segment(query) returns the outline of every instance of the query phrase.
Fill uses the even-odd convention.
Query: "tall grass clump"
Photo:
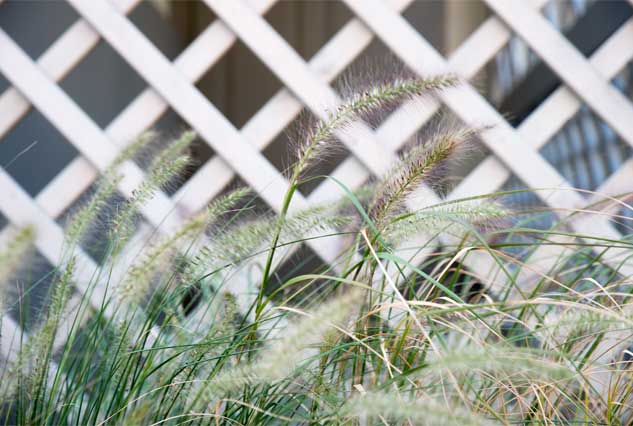
[[[570,225],[581,219],[609,220],[609,214],[596,205],[573,211],[555,210],[556,219],[548,230],[532,226],[540,212],[522,212],[504,205],[509,193],[477,194],[468,199],[418,200],[424,189],[445,194],[451,167],[475,147],[485,127],[474,128],[441,118],[410,139],[391,168],[362,187],[348,188],[334,178],[321,177],[335,188],[329,201],[300,211],[289,207],[298,190],[311,179],[307,171],[337,144],[336,137],[358,121],[372,121],[391,112],[405,102],[460,85],[455,76],[397,77],[347,95],[339,107],[318,120],[309,121],[295,144],[295,159],[288,171],[288,188],[278,212],[262,212],[252,189],[231,188],[195,215],[177,218],[169,229],[152,228],[142,217],[154,197],[173,183],[191,163],[188,150],[196,135],[187,131],[167,144],[155,144],[156,134],[146,134],[127,147],[96,184],[91,196],[71,213],[56,268],[43,279],[34,279],[28,268],[38,234],[30,226],[9,234],[0,250],[0,312],[5,324],[20,324],[14,312],[25,308],[13,289],[17,286],[28,293],[49,282],[43,306],[33,324],[1,339],[0,419],[3,424],[120,424],[141,425],[178,424],[334,424],[347,425],[630,424],[632,420],[631,340],[632,335],[630,238],[606,239],[598,235],[575,234]],[[117,201],[126,169],[141,156],[145,158],[144,177],[123,201]],[[327,260],[317,258],[304,248],[326,240],[337,249]],[[95,260],[86,254],[95,237],[103,247]]]

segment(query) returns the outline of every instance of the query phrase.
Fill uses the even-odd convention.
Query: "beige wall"
[[[475,0],[443,0],[445,13],[443,29],[444,39],[444,50],[445,54],[449,54],[463,42],[483,21],[487,17],[488,13],[487,9],[482,2]]]

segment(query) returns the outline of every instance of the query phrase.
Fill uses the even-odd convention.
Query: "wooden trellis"
[[[438,102],[412,101],[396,110],[375,131],[360,123],[338,136],[351,154],[331,174],[354,189],[373,176],[380,176],[395,162],[397,150],[445,104],[465,123],[496,125],[482,139],[491,152],[448,196],[452,199],[497,191],[513,173],[533,188],[560,188],[539,193],[544,203],[555,208],[578,209],[588,204],[538,152],[585,103],[628,144],[633,146],[633,104],[608,81],[633,59],[633,19],[626,22],[589,58],[585,58],[539,12],[547,0],[483,0],[494,13],[447,58],[438,53],[400,14],[413,0],[343,0],[355,15],[308,61],[303,60],[262,16],[276,0],[203,0],[218,17],[172,63],[125,17],[141,0],[67,0],[80,16],[35,62],[0,28],[0,72],[13,85],[0,96],[0,138],[34,107],[70,141],[80,154],[35,197],[30,197],[4,170],[0,169],[0,211],[14,226],[33,225],[37,232],[36,247],[53,265],[60,260],[64,234],[55,220],[88,188],[128,142],[134,139],[171,108],[179,114],[216,152],[175,195],[159,194],[141,211],[148,225],[140,228],[138,239],[153,226],[167,234],[220,193],[236,175],[253,188],[277,212],[289,182],[261,153],[305,106],[321,118],[341,101],[329,84],[377,37],[412,70],[421,74],[452,71],[465,78],[464,86],[441,93]],[[516,130],[468,83],[506,44],[516,33],[564,82]],[[96,45],[103,38],[149,85],[103,130],[57,85]],[[235,128],[194,85],[239,38],[285,85],[240,129]],[[571,225],[577,233],[613,238],[621,237],[609,221],[592,216],[591,220],[576,219]],[[614,195],[631,190],[633,159],[629,160],[596,191]],[[333,181],[325,180],[308,197],[298,194],[292,208],[301,209],[340,193]],[[125,177],[118,190],[128,197],[143,178],[143,172],[130,161],[122,166]],[[308,244],[326,263],[336,263],[337,238],[311,240]],[[78,291],[85,291],[95,264],[79,249]],[[489,259],[470,256],[465,260],[472,270],[486,278],[495,265]],[[11,347],[10,339],[18,333],[18,325],[7,317],[3,323],[1,348]],[[613,249],[609,259],[617,264],[625,254]],[[99,304],[103,289],[92,292],[92,303]],[[548,251],[532,259],[556,258]],[[430,191],[424,191],[428,202],[438,201]],[[411,117],[409,104],[415,104],[417,115]],[[529,284],[530,276],[521,277]]]

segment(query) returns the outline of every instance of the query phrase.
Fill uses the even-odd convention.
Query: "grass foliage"
[[[630,305],[629,241],[573,234],[567,224],[581,213],[557,210],[557,219],[550,229],[532,229],[529,221],[539,213],[517,215],[502,204],[502,193],[410,209],[419,187],[440,188],[451,164],[486,130],[439,124],[431,133],[414,137],[388,173],[356,191],[342,187],[329,203],[298,212],[289,208],[297,189],[310,178],[307,170],[336,144],[335,135],[354,121],[376,116],[411,98],[429,95],[459,83],[453,76],[388,80],[349,98],[325,120],[313,120],[297,142],[296,161],[289,169],[287,193],[279,214],[254,214],[255,195],[244,187],[230,191],[168,233],[159,228],[138,239],[141,209],[191,163],[187,153],[195,135],[189,131],[160,149],[154,148],[143,181],[125,202],[115,203],[123,165],[147,151],[156,135],[145,135],[129,146],[103,175],[92,196],[67,221],[65,243],[39,317],[17,334],[1,336],[0,422],[6,424],[140,424],[264,425],[269,424],[411,425],[566,424],[629,424],[633,421],[630,341],[633,321]],[[29,281],[30,257],[39,236],[33,228],[15,231],[0,252],[0,319],[23,308],[10,297],[15,284],[30,291],[42,283]],[[308,267],[290,255],[309,241],[340,240],[336,264]],[[82,263],[88,232],[96,230],[105,247],[94,271]],[[586,212],[581,215],[605,219],[609,211]],[[483,257],[494,267],[487,275],[481,271]],[[89,294],[97,288],[106,296],[98,300]],[[75,287],[90,290],[78,298]]]

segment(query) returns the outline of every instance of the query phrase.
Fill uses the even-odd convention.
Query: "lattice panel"
[[[30,197],[4,170],[0,170],[0,212],[14,225],[34,224],[37,234],[36,247],[51,264],[59,263],[64,235],[55,220],[91,185],[121,149],[171,108],[216,152],[175,195],[158,194],[142,212],[146,223],[135,238],[140,241],[154,227],[167,234],[220,193],[236,176],[251,186],[273,210],[278,211],[289,182],[261,153],[305,108],[321,118],[341,101],[329,84],[377,37],[412,70],[421,74],[452,71],[465,78],[464,86],[441,93],[438,101],[412,101],[393,112],[375,131],[360,123],[337,136],[351,154],[331,174],[355,189],[372,176],[380,176],[395,162],[397,150],[438,111],[442,103],[465,123],[495,125],[482,139],[492,154],[484,160],[447,196],[453,199],[497,191],[514,174],[530,187],[559,190],[538,192],[545,204],[560,209],[579,209],[588,203],[538,151],[586,104],[628,144],[633,146],[633,104],[609,82],[633,57],[633,20],[628,21],[589,58],[584,58],[540,12],[546,0],[484,0],[493,14],[448,57],[444,57],[400,15],[413,0],[343,0],[356,17],[343,26],[308,62],[301,58],[263,17],[276,0],[203,0],[218,18],[171,62],[126,17],[140,0],[67,0],[80,16],[35,62],[0,28],[0,72],[13,86],[0,95],[0,138],[34,107],[71,142],[80,154],[35,197]],[[517,128],[511,127],[497,110],[468,83],[517,34],[564,82]],[[103,39],[148,83],[148,88],[135,98],[104,130],[98,127],[57,84]],[[284,85],[241,129],[237,129],[194,85],[214,65],[239,38]],[[633,177],[633,159],[629,159],[596,190],[610,195],[630,191]],[[571,224],[578,233],[614,238],[621,237],[608,220],[592,217],[590,221],[579,219]],[[325,180],[308,197],[298,194],[292,208],[300,209],[327,199],[340,192],[332,180]],[[325,263],[335,264],[338,238],[311,240],[308,245]],[[122,165],[126,176],[118,190],[128,197],[143,179],[143,172],[131,162]],[[474,252],[464,260],[484,281],[494,269],[494,261]],[[78,290],[84,293],[95,263],[78,249],[81,275],[77,278]],[[10,347],[10,338],[18,334],[18,325],[7,317],[3,323],[3,350]],[[90,302],[98,305],[105,290],[97,285]],[[613,249],[609,261],[616,263],[626,254]],[[535,274],[548,268],[545,260],[531,269]],[[430,190],[423,190],[429,204],[438,200]],[[533,259],[554,259],[551,250]],[[531,278],[525,268],[523,279],[528,286]],[[419,114],[410,116],[412,105]]]

